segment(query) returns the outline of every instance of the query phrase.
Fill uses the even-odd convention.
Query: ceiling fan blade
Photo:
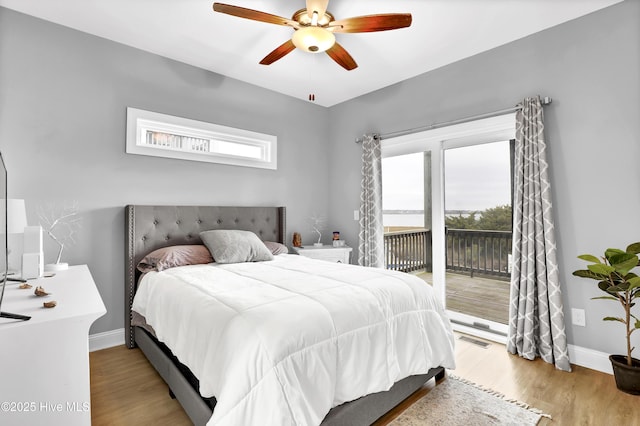
[[[290,26],[296,28],[300,27],[299,26],[298,22],[282,17],[251,9],[231,5],[220,3],[213,3],[213,9],[214,11],[234,16],[248,19],[263,22],[279,25]]]
[[[339,44],[335,43],[335,44],[325,52],[337,63],[347,70],[352,70],[358,67],[355,61],[347,51]]]
[[[289,40],[284,43],[275,49],[264,58],[260,62],[260,64],[265,65],[269,65],[276,61],[280,59],[295,49],[295,46],[291,40]]]
[[[412,15],[408,13],[395,13],[393,14],[383,14],[371,15],[348,18],[331,22],[330,27],[333,32],[344,33],[353,33],[372,32],[392,30],[411,26],[412,20]]]
[[[328,4],[330,0],[306,0],[306,8],[309,18],[312,18],[314,11],[318,13],[319,18],[323,17],[327,9]]]

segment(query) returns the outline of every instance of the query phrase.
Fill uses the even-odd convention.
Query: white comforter
[[[318,425],[332,407],[373,392],[388,390],[394,382],[410,375],[424,373],[436,365],[454,369],[454,339],[448,318],[429,285],[409,274],[321,261],[293,255],[278,255],[273,261],[222,265],[197,265],[175,268],[158,273],[149,273],[143,278],[134,300],[133,309],[144,316],[157,335],[200,380],[200,392],[204,397],[216,396],[217,404],[208,425]]]

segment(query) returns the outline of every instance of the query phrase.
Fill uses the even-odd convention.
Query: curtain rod
[[[467,117],[450,121],[428,125],[410,129],[404,130],[383,134],[376,134],[375,137],[381,140],[415,133],[423,131],[430,130],[457,124],[460,124],[485,118],[489,118],[517,111],[521,109],[522,105],[517,105],[517,106],[487,113]],[[552,99],[549,97],[542,98],[542,105],[548,105],[552,103]],[[364,139],[361,137],[355,139],[355,143],[361,143]]]

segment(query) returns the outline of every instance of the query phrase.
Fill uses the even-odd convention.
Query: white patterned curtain
[[[560,370],[571,371],[568,353],[556,251],[546,148],[544,138],[543,109],[540,98],[526,98],[516,116],[513,246],[513,263],[510,294],[508,351],[531,360],[539,356],[545,361],[553,364]]]
[[[377,135],[364,135],[362,146],[362,171],[360,212],[359,227],[359,252],[358,265],[383,268],[384,264],[384,230],[382,220],[382,180],[380,140]]]

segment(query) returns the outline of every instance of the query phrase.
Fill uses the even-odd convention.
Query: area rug
[[[457,425],[472,426],[499,425],[536,426],[542,417],[552,418],[550,416],[530,407],[523,403],[506,399],[503,395],[448,374],[446,379],[440,383],[426,395],[412,405],[397,418],[389,424],[393,426],[415,426],[434,425],[453,426]]]

